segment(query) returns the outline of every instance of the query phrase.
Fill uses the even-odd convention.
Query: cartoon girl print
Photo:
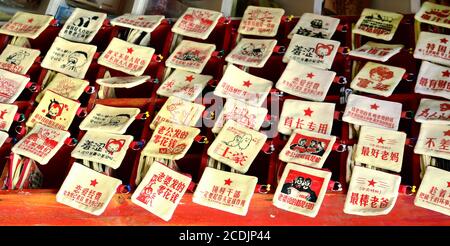
[[[316,46],[315,51],[316,55],[318,55],[322,60],[325,56],[329,56],[331,53],[334,47],[334,45],[330,44],[329,45],[321,43],[318,43]]]
[[[123,148],[126,141],[125,139],[109,139],[106,144],[105,146],[105,150],[111,155],[112,155],[116,152],[119,152]]]
[[[367,88],[370,84],[377,83],[374,89],[383,90],[387,90],[389,89],[389,85],[383,85],[383,81],[393,78],[394,74],[393,72],[386,67],[382,66],[381,66],[373,68],[369,71],[369,75],[370,79],[358,78],[359,80],[360,81],[356,84],[361,88]]]
[[[49,104],[48,107],[48,111],[46,115],[45,115],[46,117],[51,119],[54,120],[63,113],[64,106],[55,99],[52,99]]]
[[[78,72],[78,69],[85,65],[87,62],[88,56],[86,52],[82,51],[74,51],[76,52],[72,52],[67,58],[67,60],[66,64],[61,65],[61,68],[66,69],[70,71]]]

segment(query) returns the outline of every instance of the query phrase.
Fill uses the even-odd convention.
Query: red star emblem
[[[444,136],[450,136],[450,130],[445,131],[443,132],[444,134]]]
[[[447,188],[450,188],[450,182],[447,182]]]
[[[384,144],[385,139],[384,139],[381,137],[377,139],[377,142],[381,144]]]
[[[243,82],[243,86],[248,87],[248,88],[253,84],[249,81],[251,80],[248,80]]]
[[[442,71],[442,76],[445,77],[450,77],[450,71],[448,70],[444,71]]]
[[[315,75],[312,73],[308,73],[307,75],[307,79],[308,78],[312,79]]]
[[[134,52],[133,48],[129,47],[131,48],[127,48],[127,53],[132,54]]]
[[[304,110],[304,116],[310,116],[311,117],[313,112],[315,112],[309,108],[311,107],[308,107],[308,108]]]
[[[379,104],[378,106],[375,102],[374,104],[370,105],[370,108],[376,110],[379,108]]]
[[[369,183],[368,186],[370,186],[374,187],[377,182],[376,183],[372,177],[372,180],[369,180],[368,183]]]
[[[34,19],[32,18],[31,18],[27,20],[29,23],[32,23]]]
[[[225,185],[231,185],[232,182],[230,178],[226,179],[228,180],[223,180],[225,181]]]
[[[195,78],[194,77],[193,75],[188,75],[190,76],[186,76],[185,80],[189,82],[193,82],[191,81]]]
[[[98,184],[97,180],[95,179],[90,181],[90,185],[94,187],[97,185],[95,184]]]
[[[440,39],[440,42],[445,44],[449,41],[445,38],[441,38],[443,39]]]

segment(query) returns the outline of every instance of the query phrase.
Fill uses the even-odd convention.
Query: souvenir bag
[[[416,47],[414,51],[414,58],[428,61],[433,62],[447,66],[450,66],[450,55],[448,51],[450,48],[450,35],[441,34],[422,31],[419,35],[419,38],[417,42]]]
[[[213,77],[209,75],[196,74],[194,73],[182,70],[176,69],[159,87],[156,93],[161,96],[169,97],[171,96],[175,96],[191,102],[195,100],[200,95],[207,84]]]
[[[34,160],[11,153],[5,164],[2,175],[0,178],[0,189],[7,189],[11,190],[18,189],[33,189],[42,187],[43,180],[43,176],[37,165]]]
[[[0,70],[0,103],[14,103],[19,96],[27,85],[30,80],[30,78],[1,69]]]
[[[358,125],[363,125],[394,130],[398,130],[399,124],[400,119],[402,111],[402,104],[390,101],[380,100],[354,94],[350,94],[347,102],[342,121]]]
[[[107,106],[100,104],[96,104],[94,108],[79,125],[80,130],[93,131],[103,132],[105,133],[124,134],[128,128],[133,122],[140,111],[139,108],[133,108],[117,107]]]
[[[450,216],[450,201],[448,195],[450,191],[450,172],[432,166],[428,166],[424,176],[418,190],[414,201],[414,205],[420,207],[431,210]]]
[[[154,130],[160,122],[168,122],[181,125],[190,126],[195,126],[198,121],[201,117],[205,108],[203,105],[186,101],[171,95],[167,100],[163,106],[157,114],[153,120],[150,125],[150,129]]]
[[[32,128],[38,123],[40,123],[58,129],[67,130],[70,126],[72,122],[80,107],[80,103],[76,101],[70,99],[59,95],[49,90],[45,92],[45,93],[40,102],[31,115],[27,121],[25,126]]]
[[[98,84],[102,87],[113,88],[132,88],[147,82],[151,79],[151,77],[147,75],[142,75],[144,76],[133,76],[113,77],[108,77],[97,79],[96,82]]]
[[[238,29],[238,33],[245,35],[250,35],[268,37],[274,37],[277,33],[281,20],[281,19],[285,12],[285,10],[280,8],[272,8],[252,6],[248,6],[244,13]]]
[[[446,99],[450,99],[450,68],[434,64],[426,61],[422,61],[415,88],[415,93],[419,93],[421,94],[442,97]]]
[[[214,95],[225,98],[233,98],[244,102],[250,105],[259,107],[263,104],[267,97],[272,87],[272,82],[268,80],[252,75],[246,72],[231,64],[229,64],[222,78],[219,82],[217,86],[214,91]]]
[[[41,90],[36,98],[36,102],[40,102],[46,91],[50,90],[60,95],[73,100],[78,100],[83,93],[89,85],[89,82],[86,80],[78,79],[67,76],[61,73],[57,73],[45,86],[43,90]]]
[[[417,122],[421,123],[438,124],[442,124],[446,125],[449,124],[450,116],[450,102],[448,101],[435,100],[431,99],[422,98],[414,119]]]
[[[306,65],[301,64],[292,59],[288,63],[283,73],[276,84],[276,88],[286,93],[302,98],[315,101],[324,101],[330,87],[336,75],[336,72],[319,69]]]
[[[420,132],[413,152],[417,154],[431,156],[445,159],[450,161],[450,126],[448,125],[422,124],[421,125]]]
[[[335,104],[330,103],[303,101],[291,99],[285,99],[278,126],[278,131],[283,134],[287,135],[291,135],[292,131],[296,129],[300,129],[330,135],[332,129],[334,116]]]
[[[165,63],[167,67],[189,71],[195,73],[201,73],[204,67],[205,67],[216,47],[214,44],[208,44],[191,41],[186,40],[182,40],[166,61]]]
[[[450,8],[449,6],[441,5],[430,2],[426,2],[422,3],[420,10],[415,14],[415,19],[420,22],[429,24],[446,28],[450,28],[450,18],[449,14],[450,12]]]
[[[210,158],[207,166],[214,166],[215,161],[228,166],[241,173],[246,173],[264,145],[268,137],[264,134],[259,132],[245,127],[232,120],[228,120],[208,149],[207,153]]]
[[[2,147],[4,143],[5,143],[9,136],[7,132],[1,131],[0,132],[0,147]]]
[[[165,17],[162,15],[136,15],[127,13],[127,14],[122,15],[115,18],[111,20],[111,24],[115,26],[119,26],[128,28],[142,31],[147,33],[151,33],[152,32],[159,26],[161,22]]]
[[[185,36],[204,40],[208,38],[210,34],[214,29],[223,13],[210,10],[188,7],[184,13],[177,21],[172,28],[172,32]]]
[[[359,134],[359,138],[355,155],[355,161],[376,167],[396,172],[400,172],[402,167],[404,148],[406,141],[406,133],[373,127],[367,126],[362,126]]]
[[[18,111],[18,106],[13,104],[6,104],[0,103],[0,131],[9,131],[10,128],[12,124],[16,117],[17,109]]]
[[[319,15],[311,13],[304,13],[300,18],[293,30],[289,33],[288,38],[292,38],[295,34],[312,37],[328,39],[332,39],[331,38],[339,25],[340,19],[327,16]]]
[[[74,158],[80,159],[87,162],[95,162],[99,164],[108,166],[114,169],[119,168],[127,152],[129,146],[133,139],[133,136],[129,135],[120,135],[116,134],[92,131],[88,131],[83,137],[72,152],[71,155]]]
[[[225,60],[228,62],[239,65],[250,67],[262,68],[264,66],[271,55],[278,41],[274,39],[250,39],[242,38],[233,50],[228,55]]]
[[[399,53],[404,46],[400,44],[390,44],[378,43],[370,41],[360,47],[349,52],[349,55],[365,59],[377,61],[384,62],[388,61],[391,57]]]
[[[304,36],[295,34],[292,39],[290,43],[286,52],[283,57],[283,62],[287,64],[290,60],[294,60],[300,63],[323,69],[330,69],[334,60],[336,54],[340,45],[340,42],[333,40],[323,39],[311,37]]]
[[[291,212],[311,217],[316,217],[318,213],[325,196],[326,192],[331,176],[331,172],[302,166],[290,163],[288,163],[285,168],[274,195],[273,198],[273,205],[278,208]]]
[[[36,39],[48,26],[54,18],[53,16],[34,14],[18,11],[14,15],[10,20],[0,27],[0,33],[12,36],[28,38],[32,39]]]
[[[75,8],[75,9],[65,23],[58,35],[63,38],[67,40],[84,43],[90,43],[93,39],[102,26],[107,16],[108,15],[104,13],[91,11],[79,8]]]
[[[193,197],[193,202],[204,206],[239,215],[244,216],[247,214],[252,196],[253,196],[258,179],[257,177],[227,172],[208,167],[206,167],[195,191]]]
[[[47,164],[50,160],[58,151],[63,145],[66,139],[70,137],[70,133],[66,131],[49,127],[41,124],[37,123],[28,134],[24,137],[17,143],[13,147],[11,151],[16,154],[27,157],[36,161],[40,164],[43,165]]]
[[[122,182],[118,179],[107,176],[97,172],[81,164],[75,162],[66,178],[56,196],[56,201],[81,211],[98,216],[103,213],[111,200],[117,189]]]
[[[400,67],[390,66],[378,63],[371,62],[367,62],[364,66],[358,73],[355,77],[350,85],[351,88],[355,90],[387,97],[391,95],[401,80],[406,71],[405,69]]]
[[[372,9],[365,8],[362,12],[360,18],[351,32],[358,34],[378,39],[389,41],[392,39],[403,17],[403,15],[396,13]]]
[[[170,220],[178,205],[189,186],[191,181],[191,177],[179,173],[158,162],[154,162],[146,174],[140,185],[136,189],[131,198],[132,202],[166,221]]]
[[[351,179],[344,207],[344,213],[365,216],[387,215],[395,205],[397,198],[401,180],[401,176],[358,166],[355,166],[353,170]]]
[[[102,65],[106,67],[121,71],[127,74],[135,76],[141,76],[144,72],[150,63],[152,59],[155,49],[150,47],[146,47],[138,45],[122,40],[118,38],[113,38],[110,43],[106,49],[98,59],[98,64]]]
[[[177,165],[175,161],[184,157],[191,146],[196,136],[200,133],[199,129],[192,127],[174,124],[166,122],[161,122],[155,129],[151,138],[141,153],[137,173],[136,184],[139,184],[140,180],[144,177],[151,165],[156,161],[164,164],[174,169],[178,169]]]
[[[234,120],[239,124],[245,127],[258,131],[262,125],[266,117],[268,110],[265,108],[252,106],[235,99],[229,97],[226,102],[218,118],[217,118],[211,131],[216,134],[219,133],[226,121],[230,120]]]
[[[279,155],[279,159],[285,162],[292,163],[300,164],[317,168],[322,168],[322,167],[328,156],[331,152],[337,137],[299,129],[295,129],[292,133],[288,141],[284,147],[281,151]]]
[[[57,37],[56,38],[49,50],[45,56],[41,64],[42,67],[51,70],[57,71],[72,77],[83,79],[90,65],[96,51],[97,46],[85,44],[76,43],[64,40],[63,38]]]
[[[36,59],[40,54],[40,50],[26,48],[8,44],[0,55],[0,68],[19,74],[26,74],[27,72],[33,64]]]

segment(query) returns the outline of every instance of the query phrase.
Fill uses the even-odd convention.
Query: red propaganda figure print
[[[325,178],[315,176],[305,173],[294,170],[290,170],[283,186],[281,192],[287,195],[292,195],[295,189],[298,193],[297,198],[303,198],[310,202],[315,203],[322,187]]]

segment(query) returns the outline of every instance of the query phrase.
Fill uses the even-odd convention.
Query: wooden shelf
[[[342,212],[346,195],[342,193],[328,193],[316,218],[310,218],[281,210],[273,206],[271,201],[272,194],[254,194],[247,216],[240,216],[198,205],[192,202],[192,193],[186,194],[182,199],[171,221],[166,222],[132,203],[130,199],[130,194],[116,194],[104,213],[98,217],[74,209],[56,202],[56,190],[28,190],[26,191],[0,191],[0,225],[81,225],[85,226],[104,225],[156,225],[160,226],[175,225],[202,225],[206,226],[213,225],[226,225],[279,226],[325,225],[364,226],[368,225],[379,226],[404,225],[441,225],[450,226],[450,217],[418,207],[413,206],[413,196],[400,195],[392,212],[385,216],[364,217],[348,215]]]

